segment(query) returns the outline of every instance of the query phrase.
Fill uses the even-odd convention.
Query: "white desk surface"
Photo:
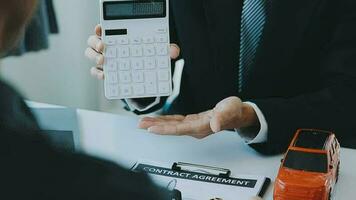
[[[81,132],[81,145],[85,152],[106,159],[113,161],[127,167],[131,167],[134,162],[138,160],[150,160],[158,162],[174,162],[179,161],[227,168],[232,170],[232,175],[237,174],[250,174],[267,176],[274,180],[278,171],[282,155],[269,157],[261,156],[245,145],[236,133],[230,132],[222,132],[202,140],[198,140],[188,137],[160,136],[151,134],[137,128],[138,119],[136,118],[103,113],[83,110],[77,110],[79,125]],[[356,187],[356,150],[346,149],[342,149],[341,156],[341,169],[340,176],[335,197],[336,200],[344,200],[355,199],[356,195],[355,185]],[[272,196],[273,186],[270,187],[264,199],[269,200],[273,200]],[[33,103],[32,106],[40,106]]]

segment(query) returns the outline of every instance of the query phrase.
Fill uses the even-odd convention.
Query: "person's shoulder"
[[[89,197],[86,199],[95,199],[96,195],[103,196],[108,200],[120,198],[124,199],[147,200],[166,200],[167,195],[165,190],[158,187],[149,179],[147,175],[135,173],[116,164],[111,162],[86,155],[81,154],[59,153],[55,157],[59,159],[54,162],[60,162],[56,164],[61,166],[58,170],[55,176],[59,176],[58,180],[63,183],[63,187],[65,190],[70,188],[77,187],[77,193],[71,195],[75,197],[81,197],[79,196]],[[63,193],[63,198],[66,198],[67,193]],[[76,183],[86,183],[83,185],[76,185]]]
[[[20,108],[18,107],[23,107],[23,101],[21,97],[16,91],[15,89],[10,86],[6,83],[0,80],[0,100],[1,98],[0,105],[0,116],[4,116],[5,115],[9,116],[13,114],[14,110],[18,110]]]
[[[0,79],[0,95],[1,99],[5,98],[6,97],[15,97],[13,96],[19,97],[18,92],[12,87]]]
[[[16,129],[33,130],[37,130],[38,128],[37,122],[32,114],[30,110],[25,103],[22,97],[16,90],[6,83],[0,80],[0,123],[4,126],[12,127]]]

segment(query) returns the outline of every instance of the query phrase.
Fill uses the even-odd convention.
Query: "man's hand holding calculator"
[[[100,25],[95,28],[95,34],[88,39],[88,47],[85,55],[96,62],[96,67],[91,68],[91,74],[99,79],[104,79],[105,97],[111,100],[124,98],[131,111],[147,111],[161,102],[160,97],[172,95],[171,59],[177,59],[181,51],[176,44],[169,44],[170,39],[169,22],[169,5],[168,0],[157,0],[152,3],[137,1],[100,0]],[[203,138],[213,133],[226,129],[259,128],[256,112],[251,105],[244,103],[237,97],[231,97],[222,101],[212,110],[195,115],[181,116],[171,116],[152,118],[145,118],[140,122],[139,127],[158,134],[181,135],[188,135],[198,138]],[[155,97],[155,101],[148,105],[142,105],[139,101],[148,97]]]
[[[160,134],[181,135],[189,135],[198,138],[203,138],[210,135],[210,134],[224,129],[241,128],[259,127],[259,123],[254,109],[250,106],[244,103],[243,104],[239,98],[236,97],[232,98],[228,98],[217,104],[216,109],[195,115],[185,116],[170,116],[154,118],[143,118],[139,125],[142,128],[147,129],[151,132]],[[96,62],[96,66],[91,68],[90,72],[95,77],[99,79],[104,79],[103,65],[105,60],[103,53],[105,46],[101,39],[102,30],[99,24],[95,29],[96,34],[89,37],[88,42],[89,47],[87,48],[85,53],[88,58]],[[174,59],[178,58],[180,53],[180,48],[175,44],[171,44],[170,51],[170,57]]]
[[[85,54],[88,58],[96,62],[96,66],[91,68],[90,71],[91,75],[96,78],[102,80],[105,78],[103,70],[103,66],[105,59],[104,55],[103,54],[105,47],[105,45],[101,39],[102,31],[101,26],[97,25],[95,29],[95,35],[90,36],[88,40],[88,45],[90,46],[86,49]],[[170,49],[170,56],[173,60],[179,57],[180,53],[180,48],[175,44],[171,44]]]

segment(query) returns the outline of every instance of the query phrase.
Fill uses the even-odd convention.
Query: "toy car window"
[[[329,134],[324,132],[310,131],[304,131],[300,132],[298,137],[294,145],[296,147],[306,148],[317,149],[324,149],[326,143],[328,138],[329,138]]]
[[[290,169],[306,171],[312,172],[323,173],[327,173],[328,169],[328,167],[327,154],[315,153],[309,153],[300,151],[296,151],[292,150],[290,151],[289,151],[285,158],[284,167],[286,167]]]

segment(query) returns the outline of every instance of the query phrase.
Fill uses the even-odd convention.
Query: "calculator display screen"
[[[161,18],[166,17],[166,0],[134,0],[132,1],[120,1],[108,2],[104,2],[104,19],[107,20],[134,19],[145,18]]]

